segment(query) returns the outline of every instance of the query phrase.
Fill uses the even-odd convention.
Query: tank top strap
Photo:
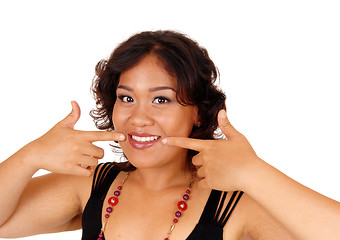
[[[240,199],[243,194],[243,192],[241,191],[237,191],[233,192],[226,207],[223,209],[224,205],[228,192],[223,192],[216,190],[212,190],[208,200],[206,204],[200,219],[198,223],[206,223],[204,224],[216,223],[222,227],[224,227],[231,215]]]
[[[200,218],[199,223],[213,223],[213,222],[220,197],[222,192],[220,191],[215,190],[211,190],[211,192],[208,200],[206,204],[202,214]]]
[[[92,194],[101,195],[106,194],[112,183],[114,179],[115,179],[119,172],[120,171],[116,169],[115,165],[109,162],[105,162],[107,163],[102,163],[97,166],[94,172],[92,187]]]
[[[230,199],[221,216],[218,221],[218,224],[224,227],[229,219],[234,210],[236,206],[243,194],[243,192],[241,191],[234,191]],[[224,192],[223,197],[223,198],[221,201],[219,209],[221,211],[223,204],[227,194],[227,192]],[[220,212],[218,212],[217,211],[216,216],[219,216]],[[223,203],[222,201],[223,199]]]
[[[83,212],[82,219],[82,240],[90,240],[97,239],[101,228],[101,219],[102,211],[104,200],[109,189],[112,183],[120,171],[113,163],[102,163],[97,166],[94,172],[92,184],[91,194]]]

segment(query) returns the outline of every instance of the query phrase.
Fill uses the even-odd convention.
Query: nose
[[[136,104],[136,105],[132,111],[131,115],[130,120],[132,124],[133,125],[137,127],[151,126],[154,122],[151,116],[151,111],[143,104]]]

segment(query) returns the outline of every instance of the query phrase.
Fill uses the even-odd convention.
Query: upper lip
[[[148,133],[143,133],[131,132],[127,134],[140,137],[153,137],[154,136],[159,137],[159,135],[152,134]]]

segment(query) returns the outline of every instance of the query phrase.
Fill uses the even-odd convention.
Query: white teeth
[[[136,140],[134,141],[143,142],[148,142],[153,141],[161,137],[157,136],[145,137],[142,137],[131,135],[132,139]]]

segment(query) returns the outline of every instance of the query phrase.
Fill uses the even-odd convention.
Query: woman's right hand
[[[115,132],[99,131],[84,131],[74,130],[74,127],[80,116],[80,108],[76,101],[72,101],[72,112],[64,119],[58,123],[44,135],[28,144],[20,151],[28,152],[27,153],[30,157],[26,158],[25,163],[30,165],[34,170],[43,169],[56,173],[77,175],[80,176],[91,176],[91,168],[96,166],[98,163],[98,159],[104,158],[104,150],[94,145],[93,142],[98,141],[124,141],[126,138],[124,134]]]

